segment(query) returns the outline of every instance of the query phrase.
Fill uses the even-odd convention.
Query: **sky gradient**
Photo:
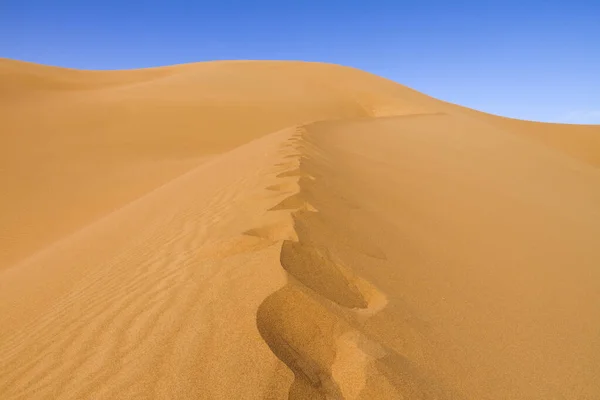
[[[600,123],[600,1],[511,1],[496,2],[476,1],[311,1],[132,1],[0,0],[0,57],[4,57],[66,67],[90,69],[125,69],[224,59],[283,59],[330,62],[356,67],[386,77],[435,97],[487,112],[518,118],[551,122]]]

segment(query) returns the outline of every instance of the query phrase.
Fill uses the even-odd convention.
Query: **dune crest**
[[[394,399],[416,396],[420,398],[446,398],[442,391],[416,374],[417,366],[408,367],[411,361],[390,365],[388,369],[377,370],[385,357],[403,358],[399,354],[368,338],[355,324],[366,324],[369,315],[375,314],[386,306],[387,300],[385,295],[346,266],[334,254],[341,249],[319,242],[320,225],[314,225],[310,214],[322,212],[308,202],[315,178],[307,180],[311,166],[317,169],[310,161],[323,156],[315,145],[304,138],[306,128],[298,128],[285,144],[284,155],[290,147],[295,153],[298,161],[286,167],[296,174],[277,174],[278,179],[295,179],[300,189],[288,198],[299,199],[286,205],[294,222],[294,238],[281,240],[280,263],[289,275],[288,284],[265,299],[258,308],[257,319],[258,330],[276,356],[293,371],[295,378],[290,388],[288,399],[365,399],[369,398]],[[336,236],[343,238],[346,226],[336,226]],[[281,210],[283,207],[275,207],[268,210]],[[332,193],[320,193],[329,197]]]
[[[133,71],[76,71],[0,59],[0,160],[3,194],[0,200],[0,393],[2,399],[467,399],[600,399],[600,321],[600,163],[600,127],[539,124],[505,119],[441,102],[384,79],[350,68],[318,63],[248,61],[203,63]]]

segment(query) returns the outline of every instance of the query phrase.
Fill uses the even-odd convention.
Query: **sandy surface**
[[[24,399],[599,399],[600,391],[600,126],[574,126],[509,120],[441,102],[387,80],[354,69],[325,64],[290,62],[212,62],[133,71],[76,71],[0,59],[0,399]]]

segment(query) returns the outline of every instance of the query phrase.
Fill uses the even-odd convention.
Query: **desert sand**
[[[600,126],[545,124],[498,117],[440,101],[388,80],[352,68],[318,63],[249,61],[210,62],[128,71],[80,71],[0,59],[0,399],[554,399],[567,400],[600,399]]]

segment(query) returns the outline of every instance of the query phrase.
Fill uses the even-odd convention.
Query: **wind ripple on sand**
[[[254,311],[260,301],[277,287],[276,277],[253,285],[253,291],[242,292],[236,287],[268,273],[259,263],[264,252],[269,252],[268,245],[244,247],[227,238],[249,217],[242,207],[256,208],[250,194],[270,161],[255,157],[253,147],[268,153],[271,144],[266,140],[202,166],[110,216],[28,262],[9,270],[2,278],[15,280],[17,285],[28,269],[43,268],[61,262],[72,264],[73,280],[67,286],[57,277],[46,282],[48,292],[61,290],[63,294],[51,301],[43,312],[33,309],[38,315],[14,330],[2,332],[0,367],[0,398],[7,399],[54,398],[59,399],[106,398],[197,398],[211,392],[218,397],[236,388],[225,379],[208,390],[196,381],[213,373],[206,367],[223,351],[240,353],[236,346],[247,349],[238,358],[239,366],[258,360],[268,367],[271,359],[254,326]],[[111,250],[114,254],[96,254],[93,245],[104,236],[123,236],[123,247]],[[237,373],[266,383],[245,385],[250,394],[259,391],[269,381],[254,375],[271,374],[268,369],[248,373],[241,369]],[[229,350],[211,342],[227,341],[231,330],[237,330],[241,336]],[[224,327],[218,314],[228,312],[233,306],[243,317],[231,317],[232,323]],[[78,272],[78,265],[105,258],[105,261]],[[193,348],[207,348],[201,364]],[[235,260],[236,253],[239,257],[260,257],[250,261]],[[233,243],[234,252],[220,251]],[[239,265],[258,267],[241,270]],[[28,300],[22,296],[17,300],[24,303]],[[239,381],[235,372],[230,379]]]

